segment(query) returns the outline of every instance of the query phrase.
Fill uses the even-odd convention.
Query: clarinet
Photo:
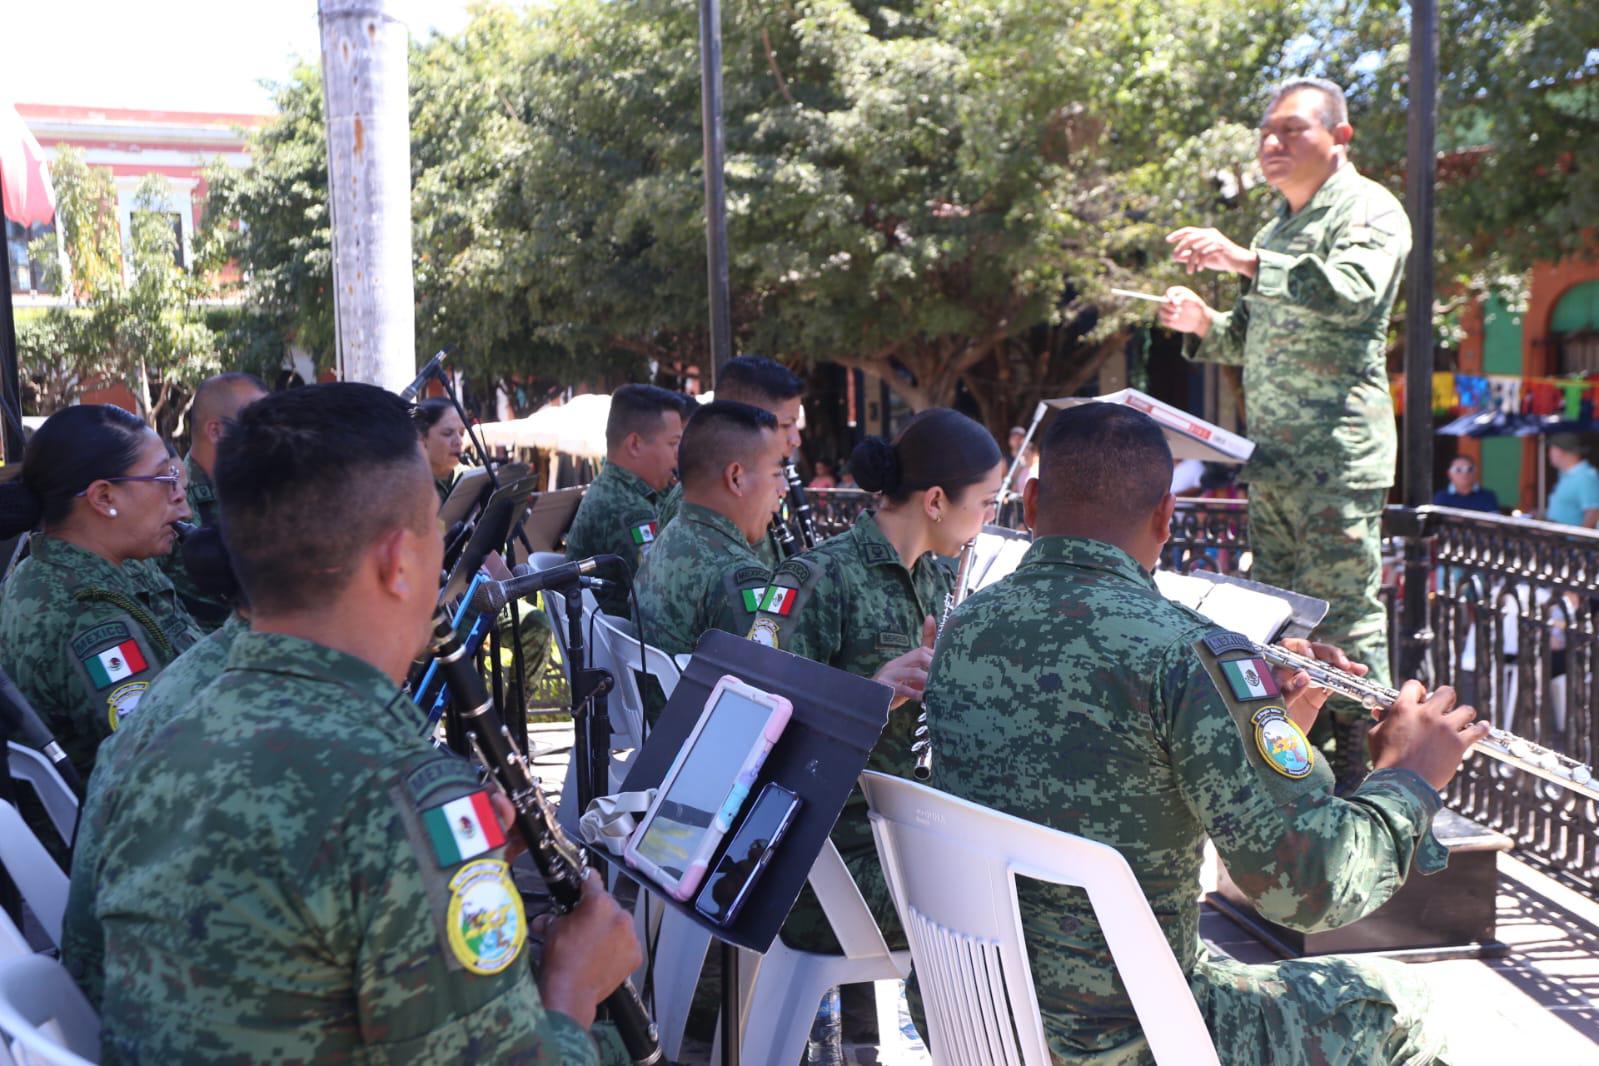
[[[1570,757],[1492,726],[1487,737],[1473,745],[1473,750],[1528,773],[1577,792],[1592,800],[1599,800],[1599,786],[1590,767]],[[1253,650],[1269,663],[1306,672],[1312,684],[1355,700],[1368,710],[1382,711],[1399,699],[1398,691],[1335,668],[1319,660],[1293,652],[1281,646],[1254,643]]]
[[[455,631],[446,608],[436,614],[431,650],[458,705],[476,751],[516,809],[516,825],[546,883],[558,914],[565,914],[578,905],[588,867],[586,854],[572,843],[558,824],[526,757],[518,748],[496,710],[486,686]],[[665,1062],[656,1026],[650,1018],[630,980],[625,980],[602,1004],[617,1029],[632,1061],[640,1066]]]
[[[936,627],[940,635],[944,626],[953,610],[965,597],[966,589],[975,555],[976,538],[963,547],[952,592],[946,595],[942,612]],[[932,776],[933,752],[925,704],[914,729],[911,750],[915,758],[913,775],[916,779],[926,781]]]
[[[803,484],[794,463],[791,460],[785,463],[784,472],[788,485],[787,500],[789,511],[799,527],[799,537],[805,551],[815,547],[820,543],[821,538],[815,525],[811,507]]]

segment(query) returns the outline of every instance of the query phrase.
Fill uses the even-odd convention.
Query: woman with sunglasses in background
[[[136,416],[110,405],[79,405],[56,412],[40,427],[24,452],[22,475],[0,487],[0,538],[31,531],[30,553],[0,590],[0,664],[45,720],[85,781],[89,778],[98,745],[131,715],[158,672],[203,635],[160,569],[142,562],[171,553],[178,537],[173,523],[189,518],[183,471],[160,438]]]

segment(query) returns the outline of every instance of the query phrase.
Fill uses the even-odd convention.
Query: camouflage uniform
[[[859,676],[871,676],[886,663],[921,645],[924,618],[939,618],[954,584],[948,568],[929,553],[907,570],[870,513],[864,513],[851,528],[779,567],[772,577],[776,597],[769,593],[749,635],[756,639]],[[851,793],[831,836],[892,948],[906,945],[878,860],[863,795],[857,790]],[[916,761],[909,748],[922,705],[910,700],[890,712],[888,723],[868,760],[868,769],[910,778]],[[836,952],[841,950],[808,885],[783,928],[784,941],[806,950]]]
[[[659,509],[658,527],[662,534],[677,515],[682,503],[682,485],[680,481],[674,483],[662,497]],[[774,569],[779,562],[778,551],[771,536],[767,535],[760,538],[751,548],[759,562],[769,570]]]
[[[1316,634],[1370,667],[1373,680],[1389,682],[1387,615],[1380,601],[1380,517],[1387,490],[1394,483],[1397,436],[1387,377],[1386,353],[1389,317],[1411,243],[1410,224],[1400,204],[1388,191],[1344,163],[1298,212],[1290,214],[1286,205],[1250,242],[1260,261],[1254,279],[1245,279],[1243,297],[1231,312],[1217,316],[1202,343],[1186,345],[1190,358],[1243,366],[1249,434],[1258,446],[1247,467],[1253,578],[1329,601],[1330,611]],[[1352,703],[1338,701],[1339,714],[1359,713]]]
[[[62,930],[62,954],[73,976],[98,1011],[103,983],[103,935],[93,911],[94,889],[93,871],[98,866],[105,797],[116,794],[119,774],[142,751],[147,739],[222,673],[235,639],[249,627],[238,614],[231,614],[222,627],[185,651],[159,675],[140,704],[140,711],[100,746],[78,826],[72,854],[73,872]]]
[[[99,853],[74,873],[92,883],[91,912],[105,934],[101,1062],[363,1061],[577,1063],[598,1061],[591,1037],[569,1017],[544,1010],[522,953],[527,927],[486,795],[466,761],[432,748],[418,736],[419,712],[386,676],[350,656],[282,634],[240,634],[222,675],[171,715],[97,801]]]
[[[118,566],[89,551],[52,536],[38,535],[31,540],[31,553],[6,583],[0,608],[0,663],[40,714],[83,778],[90,776],[99,744],[117,728],[122,716],[134,714],[151,683],[166,665],[203,636],[180,602],[174,588],[155,565],[135,560]]]
[[[1414,867],[1432,873],[1448,859],[1429,828],[1440,798],[1411,771],[1379,770],[1345,800],[1333,796],[1331,772],[1287,718],[1267,665],[1235,646],[1239,638],[1162,597],[1144,569],[1122,550],[1094,540],[1050,536],[1035,542],[1015,574],[975,594],[954,612],[941,635],[926,694],[935,753],[932,786],[971,801],[1115,847],[1130,862],[1227,1063],[1427,1063],[1440,1053],[1438,1035],[1424,1030],[1426,992],[1393,962],[1323,959],[1251,967],[1206,956],[1198,937],[1198,887],[1203,841],[1212,838],[1231,875],[1264,916],[1307,931],[1346,925],[1384,903]],[[1048,1040],[1056,1063],[1118,1064],[1153,1061],[1098,924],[1079,890],[1024,881],[1018,885],[1020,912]]]
[[[642,631],[645,641],[673,655],[692,653],[701,635],[714,628],[741,635],[748,631],[757,605],[770,579],[770,570],[756,557],[743,533],[724,515],[695,503],[684,503],[678,519],[664,531],[641,566],[635,585]],[[646,694],[645,716],[652,727],[665,702],[657,685]]]
[[[173,552],[159,560],[160,567],[172,584],[185,608],[203,632],[209,633],[220,627],[228,618],[231,608],[224,600],[200,592],[188,573],[181,550],[175,548]],[[218,507],[213,482],[191,454],[185,460],[187,484],[187,500],[194,522],[202,526],[216,525],[218,518]]]
[[[566,558],[574,560],[605,553],[618,555],[625,561],[629,582],[636,573],[640,563],[650,550],[658,531],[657,509],[659,494],[637,475],[608,461],[585,492],[566,538]],[[600,608],[608,614],[631,618],[627,583],[617,579],[614,587],[595,594]],[[610,578],[616,575],[602,573],[597,576]]]

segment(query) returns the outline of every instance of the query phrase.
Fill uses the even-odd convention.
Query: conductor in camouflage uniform
[[[177,539],[172,523],[189,517],[181,473],[162,442],[137,416],[108,405],[77,405],[53,414],[34,436],[25,455],[22,475],[0,488],[0,537],[38,528],[29,555],[6,582],[0,602],[0,663],[45,721],[81,776],[89,778],[100,743],[136,712],[144,695],[160,671],[203,636],[159,568],[148,562],[171,552]]]
[[[677,519],[664,530],[641,567],[636,584],[641,630],[646,640],[670,654],[692,653],[702,633],[716,628],[744,636],[772,575],[751,547],[765,537],[767,525],[784,492],[784,441],[775,418],[762,408],[719,399],[696,410],[684,431],[678,465],[685,493]],[[659,705],[648,709],[652,724]]]
[[[1388,490],[1394,481],[1397,437],[1385,366],[1389,318],[1411,244],[1411,226],[1400,203],[1382,186],[1360,175],[1346,157],[1352,132],[1342,91],[1330,81],[1303,79],[1284,84],[1268,107],[1260,128],[1259,157],[1266,179],[1284,198],[1278,214],[1243,248],[1213,229],[1181,228],[1169,236],[1175,258],[1190,269],[1230,270],[1243,278],[1243,296],[1230,312],[1216,312],[1187,287],[1171,288],[1159,316],[1163,325],[1194,335],[1185,352],[1193,359],[1242,366],[1249,433],[1258,446],[1246,468],[1254,579],[1329,601],[1329,612],[1316,635],[1343,648],[1385,685],[1390,675],[1386,613],[1380,599],[1380,518]],[[1346,718],[1362,713],[1347,700],[1332,704]]]
[[[659,530],[658,507],[660,495],[670,483],[682,434],[682,405],[678,395],[654,385],[624,385],[613,394],[606,428],[607,456],[603,469],[586,490],[566,539],[566,559],[577,560],[600,554],[614,554],[625,560],[626,576],[602,572],[599,576],[618,579],[595,596],[601,609],[608,614],[630,619],[628,589],[641,561],[652,548]]]
[[[932,786],[970,801],[1114,847],[1126,858],[1169,942],[1225,1063],[1275,1066],[1434,1062],[1442,1056],[1441,1036],[1427,1026],[1427,992],[1402,966],[1391,962],[1327,958],[1251,966],[1207,956],[1197,934],[1200,863],[1205,839],[1211,838],[1235,881],[1266,918],[1303,931],[1336,927],[1366,915],[1390,898],[1412,871],[1434,872],[1448,860],[1430,829],[1441,791],[1486,727],[1444,687],[1428,699],[1413,681],[1370,733],[1377,768],[1351,796],[1335,797],[1331,774],[1303,733],[1326,695],[1303,674],[1274,674],[1243,640],[1162,596],[1149,575],[1169,534],[1171,457],[1161,429],[1146,415],[1119,405],[1088,404],[1061,412],[1044,435],[1041,473],[1024,490],[1024,510],[1038,537],[1015,573],[966,599],[944,627],[929,677],[926,702],[934,751]],[[1056,1063],[1143,1064],[1153,1060],[1097,919],[1079,890],[1025,881],[1018,886],[1021,920],[1049,1046]],[[1342,669],[1348,662],[1331,646],[1316,645],[1315,655]]]
[[[598,1004],[640,957],[626,917],[593,878],[576,910],[549,923],[537,987],[523,953],[529,925],[509,873],[502,823],[510,810],[462,758],[433,749],[419,734],[421,715],[398,685],[426,641],[443,550],[429,470],[403,401],[372,386],[336,382],[277,394],[248,408],[221,443],[216,471],[229,549],[252,610],[252,629],[237,635],[222,674],[181,707],[172,708],[102,795],[93,795],[99,847],[77,865],[103,950],[101,1063],[257,1061],[475,1061],[555,1064],[598,1061],[588,1029]],[[82,973],[77,937],[69,937],[67,965]]]
[[[216,525],[218,518],[218,509],[212,476],[218,443],[224,431],[243,407],[267,394],[265,384],[255,375],[242,372],[230,372],[207,378],[197,389],[188,414],[192,445],[184,461],[187,478],[187,499],[194,523],[204,527]],[[173,585],[185,607],[203,631],[209,633],[221,626],[230,613],[230,608],[221,598],[205,593],[189,574],[181,551],[174,551],[161,559],[160,565]]]
[[[784,366],[767,357],[747,355],[731,359],[717,373],[715,396],[717,400],[736,401],[764,409],[776,418],[780,435],[784,441],[784,462],[790,461],[796,455],[801,445],[799,426],[805,389],[804,381]],[[682,499],[683,487],[680,481],[663,496],[660,509],[660,526],[663,531],[676,516]],[[763,536],[754,544],[754,550],[764,565],[770,569],[780,562],[778,547],[772,536]],[[785,519],[780,515],[772,519],[772,528]]]
[[[992,516],[1003,467],[1000,449],[985,428],[953,410],[935,407],[912,418],[893,443],[869,437],[852,454],[851,467],[861,488],[881,494],[879,509],[863,514],[850,529],[778,567],[749,634],[751,638],[860,676],[873,677],[895,688],[898,695],[867,768],[909,778],[916,762],[911,747],[936,628],[953,592],[952,574],[938,556],[955,557]],[[852,791],[831,836],[890,944],[904,947],[904,938],[877,857],[862,794]],[[836,952],[841,950],[815,898],[807,886],[782,930],[786,942],[806,950]]]

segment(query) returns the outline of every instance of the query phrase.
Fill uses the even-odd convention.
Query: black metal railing
[[[1546,523],[1445,508],[1390,508],[1385,513],[1385,579],[1382,594],[1390,613],[1391,648],[1397,661],[1400,634],[1418,634],[1426,643],[1423,681],[1451,685],[1499,727],[1592,766],[1599,758],[1599,554],[1599,533]],[[1451,808],[1514,838],[1520,856],[1590,891],[1599,888],[1599,804],[1483,756],[1470,758],[1447,790],[1446,799]],[[1251,561],[1246,500],[1180,499],[1162,565],[1185,572],[1198,568],[1247,577]],[[1396,537],[1421,536],[1431,544],[1433,564],[1420,579],[1429,583],[1428,618],[1412,620],[1401,618],[1403,572]],[[828,536],[845,529],[873,498],[861,490],[821,490],[810,493],[820,532]]]
[[[1433,637],[1430,661],[1436,682],[1451,684],[1497,726],[1592,766],[1599,755],[1599,708],[1594,677],[1599,641],[1595,623],[1599,596],[1599,534],[1560,525],[1443,508],[1421,508],[1417,514],[1434,547],[1429,622]],[[1488,759],[1472,758],[1451,785],[1446,799],[1453,808],[1514,838],[1520,851],[1591,889],[1599,886],[1599,804]]]

